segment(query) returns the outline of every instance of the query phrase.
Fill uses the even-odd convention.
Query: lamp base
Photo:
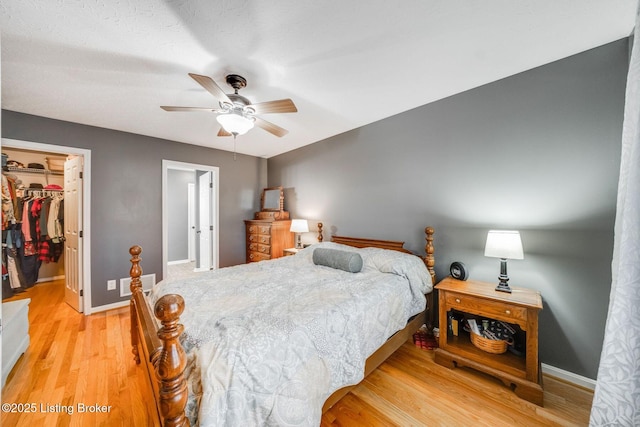
[[[504,282],[501,281],[495,289],[497,291],[509,293],[512,293],[512,289],[509,287],[508,283]]]
[[[499,283],[495,290],[502,292],[511,293],[512,291],[508,284],[509,278],[507,274],[507,259],[501,257],[501,268],[499,277]]]

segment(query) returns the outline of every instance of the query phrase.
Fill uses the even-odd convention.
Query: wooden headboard
[[[331,239],[332,242],[359,248],[372,247],[399,251],[406,253],[413,253],[404,247],[404,241],[397,241],[349,237],[333,235]],[[426,254],[423,260],[431,276],[433,285],[435,285],[436,281],[434,252],[433,237],[435,230],[431,227],[426,227],[424,231],[426,240],[425,249]]]
[[[369,247],[374,247],[378,248],[394,250],[403,252],[407,253],[411,253],[410,251],[404,248],[404,242],[398,241],[381,240],[338,236],[333,235],[331,241],[333,242],[347,245],[360,248]]]

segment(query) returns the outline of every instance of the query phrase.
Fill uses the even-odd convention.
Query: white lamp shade
[[[216,117],[217,120],[220,124],[227,132],[242,135],[249,131],[249,130],[253,128],[254,124],[253,120],[247,118],[241,115],[234,113],[229,113],[227,114],[221,114]]]
[[[491,230],[488,232],[484,255],[488,257],[493,257],[509,259],[523,259],[523,249],[520,235],[518,231],[504,230]]]
[[[301,219],[293,219],[291,225],[290,231],[299,233],[303,232],[307,232],[309,231],[308,224],[307,220]]]

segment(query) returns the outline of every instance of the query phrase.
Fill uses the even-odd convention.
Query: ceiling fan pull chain
[[[233,133],[234,143],[234,151],[233,156],[234,156],[233,158],[235,162],[236,160],[236,140],[237,134],[235,133]]]

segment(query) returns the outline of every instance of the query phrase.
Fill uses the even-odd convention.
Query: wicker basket
[[[501,354],[506,352],[508,344],[507,341],[501,340],[496,340],[488,339],[480,335],[471,332],[470,335],[473,345],[482,350],[489,353],[496,354]]]
[[[53,171],[60,172],[64,171],[64,164],[66,159],[63,157],[46,157],[47,165],[49,170]]]

